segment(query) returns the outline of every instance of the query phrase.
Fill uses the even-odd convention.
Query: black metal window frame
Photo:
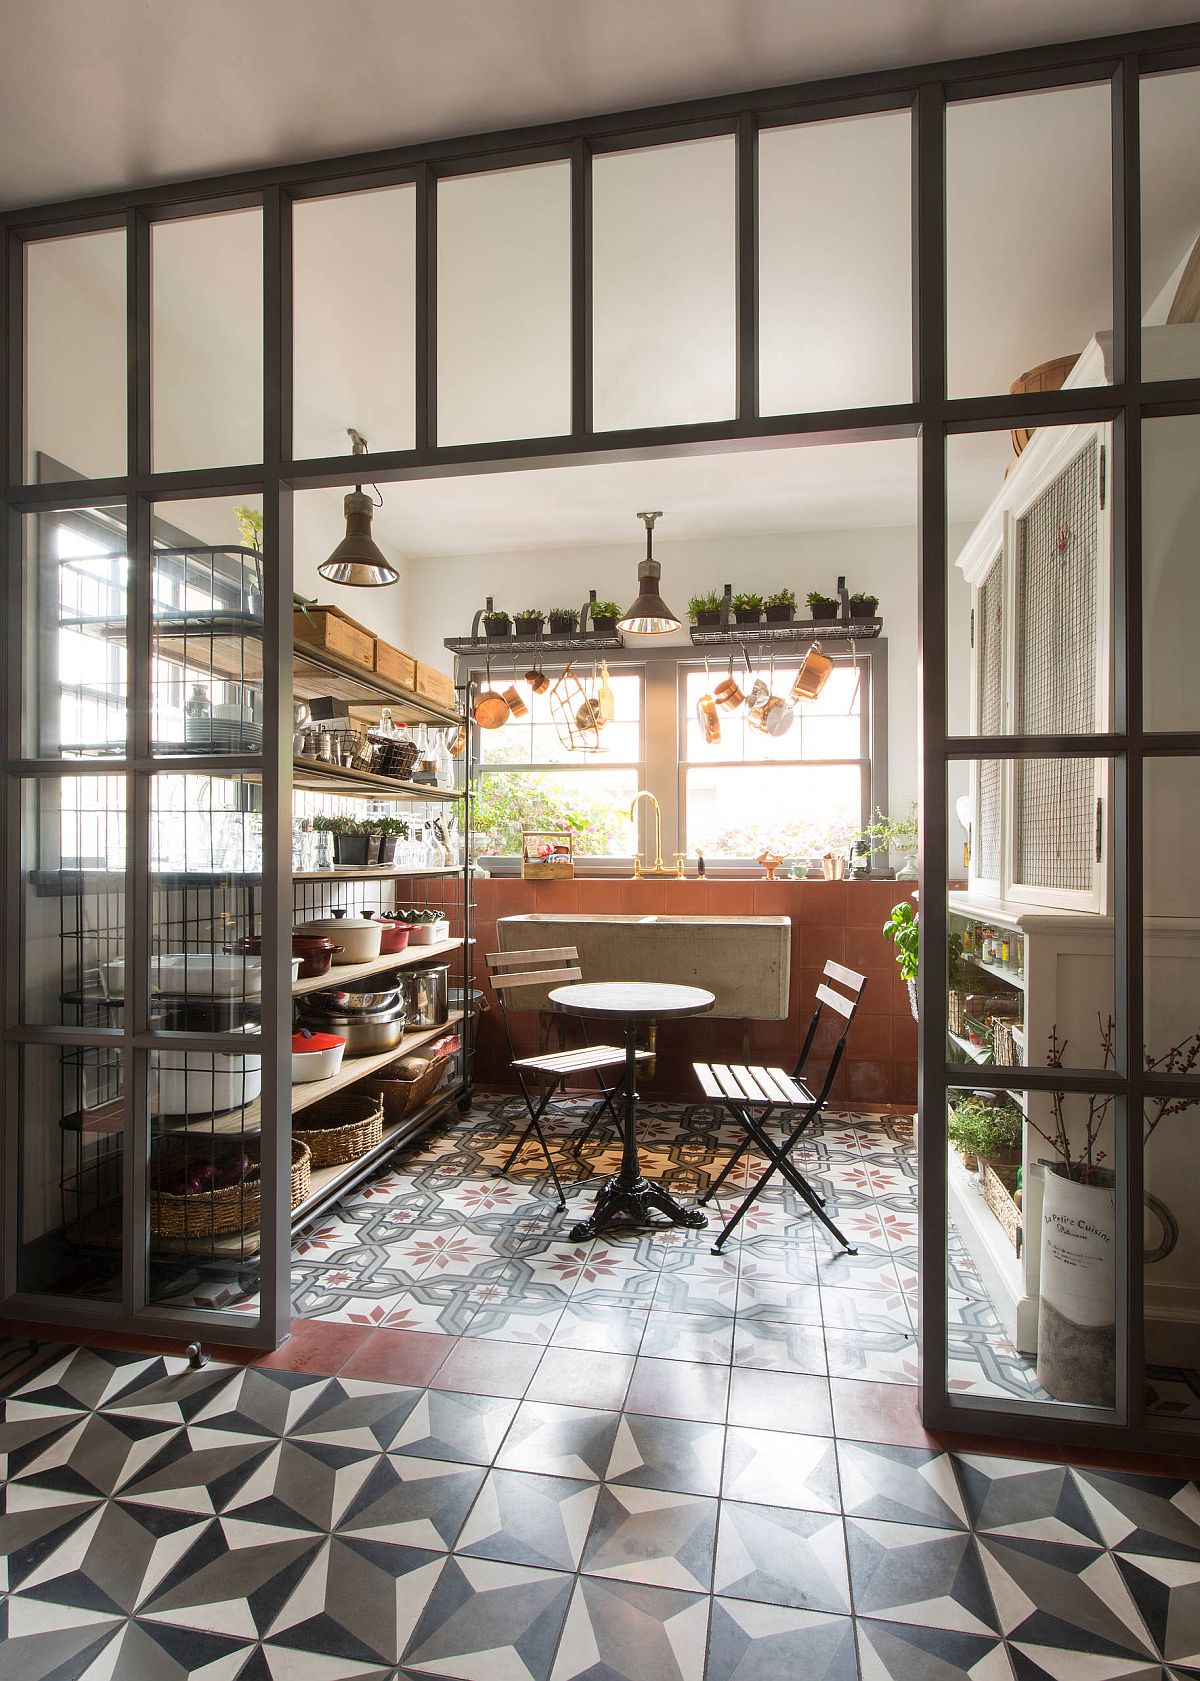
[[[20,783],[62,768],[21,758],[21,517],[29,512],[125,502],[133,563],[131,675],[142,685],[149,668],[148,574],[153,504],[186,497],[262,495],[266,521],[264,564],[275,585],[266,628],[267,695],[264,846],[273,888],[264,894],[263,935],[270,951],[289,922],[286,843],[289,804],[291,497],[295,489],[347,485],[347,458],[293,459],[291,207],[295,200],[411,181],[417,192],[416,447],[372,455],[361,468],[377,482],[808,442],[919,438],[919,614],[922,936],[920,1081],[923,1412],[928,1424],[1177,1450],[1200,1441],[1182,1420],[1149,1425],[1144,1417],[1140,1232],[1142,1199],[1141,1115],[1148,1096],[1200,1095],[1200,1080],[1146,1073],[1142,1066],[1142,795],[1146,759],[1200,754],[1200,731],[1147,733],[1142,714],[1141,433],[1145,419],[1200,413],[1200,378],[1144,382],[1141,365],[1140,77],[1200,66],[1200,24],[1189,25],[854,76],[349,157],[170,184],[16,211],[3,217],[6,393],[0,416],[0,460],[5,466],[6,641],[5,899],[11,923],[18,901]],[[946,682],[946,441],[956,435],[1048,423],[1085,424],[1101,420],[1113,424],[1114,729],[1099,737],[987,737],[988,758],[1108,754],[1114,761],[1117,1060],[1110,1075],[1006,1069],[1012,1089],[1111,1090],[1116,1118],[1119,1394],[1111,1412],[949,1395],[945,1377],[946,1092],[971,1077],[947,1065],[942,1022],[946,992],[947,766],[981,755],[980,738],[948,734]],[[950,398],[946,382],[946,108],[954,102],[1100,82],[1111,89],[1114,379],[1108,387]],[[913,396],[907,403],[763,417],[758,408],[757,137],[762,129],[900,109],[912,110]],[[736,143],[736,414],[726,421],[596,433],[591,422],[590,169],[595,154],[731,133]],[[572,429],[561,437],[437,446],[436,181],[553,159],[571,162]],[[156,221],[252,206],[263,208],[263,459],[257,463],[170,473],[153,471],[150,438],[150,235]],[[127,230],[128,472],[80,485],[23,483],[23,247],[27,240],[112,228]],[[286,1184],[268,1162],[263,1324],[274,1334],[287,1320]],[[15,1101],[13,1049],[25,1042],[57,1042],[52,1030],[16,1026],[17,942],[8,938],[4,966],[5,1108]],[[280,1001],[287,995],[282,961],[266,975],[264,1014],[278,1041],[264,1060],[264,1107],[288,1084]],[[131,686],[134,835],[145,827],[145,777],[154,770],[140,690]],[[134,1274],[124,1307],[137,1307],[145,1167],[131,1150],[125,1202]],[[13,1127],[5,1133],[5,1296],[13,1279],[17,1147]],[[129,941],[134,957],[148,949],[145,910],[134,906]],[[145,841],[133,841],[133,871],[146,873]]]

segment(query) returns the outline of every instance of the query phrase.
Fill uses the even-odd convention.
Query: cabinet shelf
[[[1002,965],[985,961],[976,955],[968,953],[965,958],[976,968],[1023,991],[1025,982],[1024,975]]]
[[[418,964],[461,949],[463,942],[460,937],[434,944],[411,946],[400,952],[389,953],[361,963],[345,965],[336,965],[323,975],[298,979],[292,986],[293,995],[298,996],[317,991],[335,989],[351,981]]]
[[[297,757],[293,762],[293,786],[298,789],[333,794],[362,794],[366,797],[414,802],[446,802],[463,800],[463,791],[409,782],[323,761]]]

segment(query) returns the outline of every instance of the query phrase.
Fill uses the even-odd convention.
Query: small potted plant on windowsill
[[[576,632],[578,625],[578,613],[576,609],[556,608],[551,608],[547,615],[550,634],[554,636],[569,636]]]
[[[960,1153],[968,1171],[978,1170],[988,1161],[1010,1164],[1020,1159],[1024,1115],[1016,1105],[1006,1101],[995,1102],[973,1093],[963,1095],[947,1109],[947,1134],[950,1142]]]
[[[486,636],[490,639],[497,639],[506,638],[510,635],[511,627],[511,620],[508,613],[500,610],[492,610],[484,613],[483,622]]]
[[[723,595],[717,591],[709,591],[692,597],[689,602],[689,614],[692,621],[697,627],[717,628],[720,624]]]
[[[796,595],[791,589],[784,589],[767,595],[764,606],[766,623],[787,623],[793,621],[796,605]]]
[[[619,603],[612,600],[591,602],[590,611],[590,622],[597,636],[604,637],[614,637],[617,633],[617,624],[621,611]]]
[[[732,607],[736,623],[740,625],[756,625],[760,622],[764,600],[759,593],[736,593],[732,599]]]
[[[850,595],[850,615],[852,619],[865,620],[871,620],[877,615],[878,599],[876,595],[858,592]]]
[[[838,604],[836,600],[818,591],[809,591],[806,597],[806,602],[813,620],[820,621],[832,621],[837,617]]]
[[[544,615],[542,609],[525,609],[516,614],[514,628],[516,638],[524,640],[541,637],[543,631]]]

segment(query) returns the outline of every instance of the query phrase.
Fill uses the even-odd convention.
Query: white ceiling
[[[662,509],[655,537],[670,541],[825,530],[912,527],[916,518],[916,444],[911,439],[671,457],[658,460],[510,472],[383,486],[385,505],[375,516],[377,532],[401,557],[411,559],[623,544],[636,551],[642,540],[639,510]],[[1006,435],[958,440],[951,461],[951,522],[974,520],[995,494],[1011,452]],[[307,501],[323,502],[336,492],[307,492],[298,497],[297,528],[309,518]]]
[[[1195,0],[862,0],[834,7],[821,0],[251,0],[0,0],[0,204],[5,207],[267,164],[293,161],[865,70],[1191,21]]]

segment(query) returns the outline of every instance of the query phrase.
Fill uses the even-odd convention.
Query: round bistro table
[[[619,1170],[602,1185],[591,1215],[571,1228],[570,1238],[573,1242],[595,1237],[623,1215],[634,1224],[648,1224],[651,1210],[662,1212],[671,1223],[697,1228],[707,1225],[707,1216],[700,1208],[686,1208],[661,1185],[650,1182],[642,1174],[639,1161],[636,1124],[638,1094],[636,1088],[638,1026],[642,1023],[705,1013],[713,1007],[714,994],[698,987],[659,983],[577,982],[551,990],[548,998],[560,1010],[579,1017],[623,1024],[626,1051],[625,1112],[622,1161]]]

